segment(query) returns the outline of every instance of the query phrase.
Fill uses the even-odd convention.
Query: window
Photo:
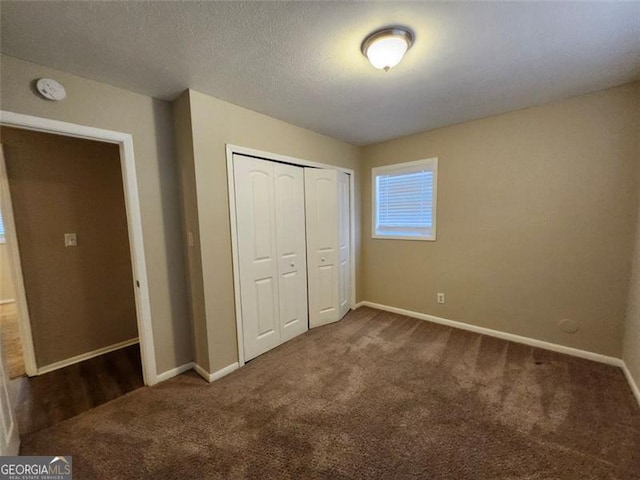
[[[418,240],[436,240],[437,158],[429,159],[375,168],[372,169],[373,216],[372,238]]]
[[[5,233],[4,222],[1,208],[0,210],[0,244],[4,244],[5,242]]]

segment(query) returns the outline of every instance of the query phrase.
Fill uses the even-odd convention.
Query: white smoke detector
[[[52,79],[45,78],[37,79],[36,86],[39,93],[46,99],[54,101],[58,101],[63,100],[66,96],[66,92],[63,86],[58,82]]]

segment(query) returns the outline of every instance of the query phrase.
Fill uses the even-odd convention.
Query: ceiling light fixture
[[[379,30],[372,33],[363,41],[361,48],[363,54],[375,68],[387,71],[399,63],[402,59],[408,49],[412,46],[414,39],[413,33],[407,27],[393,27]]]

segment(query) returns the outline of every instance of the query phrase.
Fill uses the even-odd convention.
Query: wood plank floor
[[[15,302],[0,305],[0,328],[2,336],[2,349],[4,356],[9,377],[11,379],[25,375],[25,370],[22,346],[19,329],[17,309]]]
[[[23,435],[41,430],[59,423],[143,386],[143,380],[139,346],[137,344],[33,378],[21,377],[10,381],[12,404],[15,408],[20,434]]]

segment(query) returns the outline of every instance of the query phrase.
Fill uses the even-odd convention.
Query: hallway
[[[16,303],[12,302],[0,305],[0,330],[2,338],[2,348],[10,381],[9,388],[12,404],[15,408],[20,434],[24,435],[50,427],[143,386],[143,381],[139,345],[137,344],[41,375],[30,378],[26,376],[20,337]]]
[[[41,375],[29,378],[25,376],[11,380],[9,385],[11,402],[14,406],[21,436],[47,428],[144,386],[139,345],[135,344],[106,354]]]
[[[2,336],[2,351],[4,352],[9,378],[12,379],[25,375],[25,368],[17,312],[17,307],[15,302],[0,304],[0,329]]]

